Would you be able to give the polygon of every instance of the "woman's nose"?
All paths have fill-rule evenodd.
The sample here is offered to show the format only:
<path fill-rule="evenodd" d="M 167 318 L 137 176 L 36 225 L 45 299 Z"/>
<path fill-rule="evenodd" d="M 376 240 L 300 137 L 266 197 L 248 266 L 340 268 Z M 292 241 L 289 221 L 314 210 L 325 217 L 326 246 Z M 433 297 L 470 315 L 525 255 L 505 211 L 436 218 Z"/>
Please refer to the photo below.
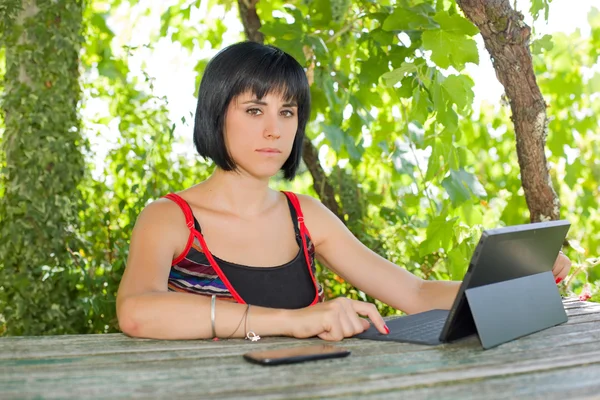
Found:
<path fill-rule="evenodd" d="M 281 136 L 279 124 L 277 117 L 272 117 L 272 116 L 265 119 L 264 134 L 265 137 L 270 137 L 277 138 L 277 139 Z"/>

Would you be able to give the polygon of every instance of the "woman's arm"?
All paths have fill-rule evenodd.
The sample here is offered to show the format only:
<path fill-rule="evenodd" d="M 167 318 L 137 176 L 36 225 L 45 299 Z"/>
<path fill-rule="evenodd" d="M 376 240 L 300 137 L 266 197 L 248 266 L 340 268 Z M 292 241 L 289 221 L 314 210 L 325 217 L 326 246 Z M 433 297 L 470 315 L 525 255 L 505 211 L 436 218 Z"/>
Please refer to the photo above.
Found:
<path fill-rule="evenodd" d="M 117 296 L 117 315 L 120 328 L 126 334 L 130 336 L 163 339 L 189 339 L 210 338 L 212 334 L 210 315 L 210 298 L 187 293 L 168 292 L 167 285 L 171 262 L 180 250 L 181 243 L 186 243 L 189 236 L 184 217 L 177 205 L 169 200 L 160 199 L 146 206 L 139 216 L 132 233 L 126 269 L 121 280 Z M 216 333 L 220 336 L 244 337 L 243 326 L 236 330 L 245 313 L 246 306 L 222 301 L 218 301 L 216 307 Z M 274 321 L 281 320 L 282 310 L 266 309 L 254 306 L 249 313 L 249 329 L 255 329 L 266 335 L 282 334 L 286 327 Z"/>
<path fill-rule="evenodd" d="M 210 315 L 210 298 L 189 293 L 167 292 L 146 292 L 125 299 L 118 310 L 120 327 L 125 334 L 134 337 L 162 339 L 203 339 L 212 338 L 212 331 Z M 225 301 L 217 301 L 215 307 L 215 326 L 216 336 L 221 338 L 230 337 L 239 338 L 247 336 L 245 329 L 251 330 L 262 336 L 284 335 L 289 329 L 285 310 L 252 306 L 246 317 L 246 305 Z"/>
<path fill-rule="evenodd" d="M 180 251 L 177 243 L 186 243 L 189 234 L 182 214 L 177 206 L 168 200 L 158 200 L 146 207 L 137 220 L 132 234 L 128 262 L 117 293 L 117 315 L 120 328 L 127 336 L 162 339 L 204 339 L 212 337 L 210 298 L 189 293 L 167 292 L 167 284 L 171 262 Z M 385 324 L 375 307 L 371 304 L 345 299 L 336 300 L 297 310 L 288 310 L 251 306 L 245 324 L 247 305 L 223 301 L 216 301 L 215 329 L 217 337 L 244 337 L 248 329 L 261 336 L 283 335 L 301 338 L 318 336 L 326 340 L 338 340 L 362 332 L 370 326 L 366 320 L 360 319 L 358 315 L 368 316 L 381 333 L 386 333 Z"/>
<path fill-rule="evenodd" d="M 380 256 L 361 243 L 334 214 L 318 201 L 308 196 L 299 196 L 304 213 L 307 226 L 311 234 L 319 261 L 361 290 L 373 297 L 393 307 L 410 314 L 435 309 L 450 309 L 461 282 L 435 281 L 425 281 Z"/>
<path fill-rule="evenodd" d="M 304 213 L 306 224 L 311 234 L 319 261 L 361 290 L 373 297 L 393 307 L 410 314 L 436 309 L 450 309 L 458 292 L 461 281 L 429 281 L 423 280 L 383 258 L 362 244 L 333 213 L 320 202 L 309 196 L 299 196 Z M 560 252 L 553 267 L 553 273 L 558 283 L 567 276 L 571 267 L 571 261 Z"/>

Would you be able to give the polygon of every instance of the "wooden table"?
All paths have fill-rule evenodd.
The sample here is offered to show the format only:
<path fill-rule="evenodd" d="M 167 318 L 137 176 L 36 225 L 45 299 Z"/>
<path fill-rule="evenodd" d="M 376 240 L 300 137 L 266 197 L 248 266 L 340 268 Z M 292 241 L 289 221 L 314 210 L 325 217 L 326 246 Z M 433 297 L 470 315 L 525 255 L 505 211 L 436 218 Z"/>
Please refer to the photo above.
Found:
<path fill-rule="evenodd" d="M 240 340 L 214 341 L 163 341 L 129 338 L 121 334 L 0 338 L 0 399 L 45 398 L 77 399 L 92 398 L 254 398 L 258 399 L 301 398 L 339 398 L 414 399 L 427 398 L 484 399 L 495 398 L 518 399 L 526 398 L 565 399 L 600 396 L 600 304 L 586 303 L 568 299 L 564 301 L 569 317 L 568 323 L 484 351 L 474 336 L 455 343 L 434 347 L 409 344 L 346 339 L 342 344 L 353 352 L 347 359 L 337 359 L 274 367 L 265 367 L 248 363 L 241 357 L 246 351 L 319 343 L 319 339 L 301 340 L 286 338 L 266 338 L 256 343 Z"/>

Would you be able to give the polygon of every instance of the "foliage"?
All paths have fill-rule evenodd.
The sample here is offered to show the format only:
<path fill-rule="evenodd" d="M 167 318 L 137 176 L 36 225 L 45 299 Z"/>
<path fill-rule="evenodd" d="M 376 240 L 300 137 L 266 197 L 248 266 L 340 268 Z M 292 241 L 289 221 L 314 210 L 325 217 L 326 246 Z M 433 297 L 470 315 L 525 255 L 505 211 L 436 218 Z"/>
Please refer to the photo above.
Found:
<path fill-rule="evenodd" d="M 78 301 L 79 294 L 75 287 L 82 273 L 73 267 L 66 248 L 73 246 L 73 233 L 77 226 L 78 195 L 77 188 L 84 171 L 84 161 L 81 150 L 84 144 L 81 134 L 77 105 L 80 97 L 78 54 L 81 45 L 82 1 L 62 1 L 50 3 L 30 4 L 22 11 L 10 7 L 1 18 L 3 27 L 10 26 L 10 30 L 3 32 L 2 42 L 6 44 L 6 68 L 2 106 L 5 128 L 2 137 L 3 166 L 1 174 L 3 196 L 0 200 L 0 287 L 0 314 L 6 319 L 6 334 L 72 333 L 80 331 L 85 317 L 85 309 Z"/>
<path fill-rule="evenodd" d="M 600 166 L 597 161 L 597 154 L 600 154 L 600 133 L 598 121 L 600 110 L 600 71 L 591 69 L 598 64 L 600 37 L 600 11 L 593 7 L 588 17 L 592 31 L 590 39 L 582 38 L 578 30 L 571 35 L 559 34 L 553 35 L 551 44 L 535 57 L 534 62 L 539 85 L 549 105 L 548 112 L 550 119 L 547 143 L 554 187 L 560 191 L 563 208 L 562 212 L 573 225 L 569 237 L 572 250 L 568 253 L 574 262 L 572 274 L 566 283 L 567 287 L 575 288 L 579 292 L 589 282 L 597 298 L 600 285 L 600 222 L 598 182 L 600 178 Z"/>
<path fill-rule="evenodd" d="M 277 0 L 259 2 L 257 8 L 266 42 L 287 50 L 305 66 L 310 79 L 313 108 L 308 134 L 320 151 L 321 163 L 328 173 L 349 228 L 361 241 L 381 255 L 425 279 L 461 279 L 482 228 L 528 222 L 528 213 L 522 189 L 515 149 L 514 133 L 507 105 L 474 104 L 473 81 L 465 72 L 465 66 L 489 55 L 479 54 L 473 38 L 478 30 L 462 16 L 453 0 L 354 1 L 338 0 L 303 0 L 290 3 Z M 216 1 L 171 0 L 161 18 L 161 26 L 147 46 L 120 49 L 107 21 L 112 11 L 129 3 L 121 0 L 94 0 L 84 13 L 87 40 L 81 56 L 86 111 L 90 104 L 106 104 L 106 111 L 84 120 L 87 137 L 118 131 L 118 140 L 108 154 L 104 168 L 97 179 L 90 163 L 80 186 L 79 219 L 70 258 L 62 264 L 70 271 L 85 271 L 75 280 L 78 296 L 73 309 L 85 309 L 86 319 L 79 332 L 109 332 L 117 330 L 114 307 L 117 287 L 126 262 L 129 236 L 138 213 L 151 200 L 192 185 L 209 175 L 213 165 L 176 154 L 175 121 L 169 121 L 167 100 L 153 95 L 153 77 L 137 80 L 129 67 L 129 57 L 163 39 L 180 45 L 195 57 L 197 77 L 189 92 L 196 89 L 207 59 L 196 55 L 198 49 L 219 49 L 224 43 L 224 34 L 234 29 L 209 13 L 218 6 Z M 598 154 L 598 122 L 600 78 L 588 68 L 597 63 L 600 44 L 600 20 L 598 10 L 590 12 L 591 38 L 557 36 L 536 38 L 532 45 L 538 81 L 550 107 L 548 147 L 553 183 L 561 198 L 563 216 L 572 222 L 568 254 L 575 262 L 575 273 L 561 286 L 565 294 L 589 288 L 597 300 L 600 275 L 597 259 L 600 248 L 597 181 L 600 173 L 592 155 Z M 366 300 L 374 300 L 322 267 L 318 273 L 330 297 L 343 295 Z M 275 187 L 314 194 L 307 171 L 292 183 L 276 180 Z M 531 14 L 547 13 L 548 0 L 533 1 Z M 22 317 L 22 324 L 44 331 L 33 318 Z M 380 311 L 385 314 L 397 312 L 377 301 Z M 224 10 L 234 10 L 235 2 L 226 1 Z M 191 135 L 191 124 L 182 120 L 182 124 Z M 150 12 L 141 5 L 140 15 Z"/>

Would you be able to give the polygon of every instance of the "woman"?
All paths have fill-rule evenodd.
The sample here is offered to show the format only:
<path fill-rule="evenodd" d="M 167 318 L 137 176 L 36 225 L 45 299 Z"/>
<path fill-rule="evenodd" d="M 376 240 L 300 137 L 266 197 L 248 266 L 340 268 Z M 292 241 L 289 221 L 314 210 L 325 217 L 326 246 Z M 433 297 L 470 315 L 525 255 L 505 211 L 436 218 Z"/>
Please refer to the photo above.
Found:
<path fill-rule="evenodd" d="M 194 143 L 200 155 L 213 160 L 217 167 L 209 179 L 176 194 L 171 194 L 148 205 L 139 216 L 132 234 L 129 257 L 117 296 L 117 312 L 121 330 L 130 336 L 165 339 L 184 339 L 281 335 L 303 338 L 317 336 L 326 340 L 339 340 L 361 333 L 369 327 L 368 317 L 382 335 L 390 332 L 373 304 L 342 298 L 322 302 L 322 289 L 314 277 L 314 257 L 365 293 L 409 314 L 434 309 L 450 309 L 461 282 L 424 281 L 381 257 L 360 243 L 336 216 L 314 198 L 269 189 L 269 181 L 280 169 L 288 180 L 293 178 L 300 163 L 302 143 L 310 110 L 310 92 L 304 70 L 298 62 L 280 49 L 246 41 L 223 49 L 208 64 L 200 85 L 194 131 Z M 569 259 L 560 254 L 553 270 L 557 280 L 566 277 L 570 267 Z"/>

